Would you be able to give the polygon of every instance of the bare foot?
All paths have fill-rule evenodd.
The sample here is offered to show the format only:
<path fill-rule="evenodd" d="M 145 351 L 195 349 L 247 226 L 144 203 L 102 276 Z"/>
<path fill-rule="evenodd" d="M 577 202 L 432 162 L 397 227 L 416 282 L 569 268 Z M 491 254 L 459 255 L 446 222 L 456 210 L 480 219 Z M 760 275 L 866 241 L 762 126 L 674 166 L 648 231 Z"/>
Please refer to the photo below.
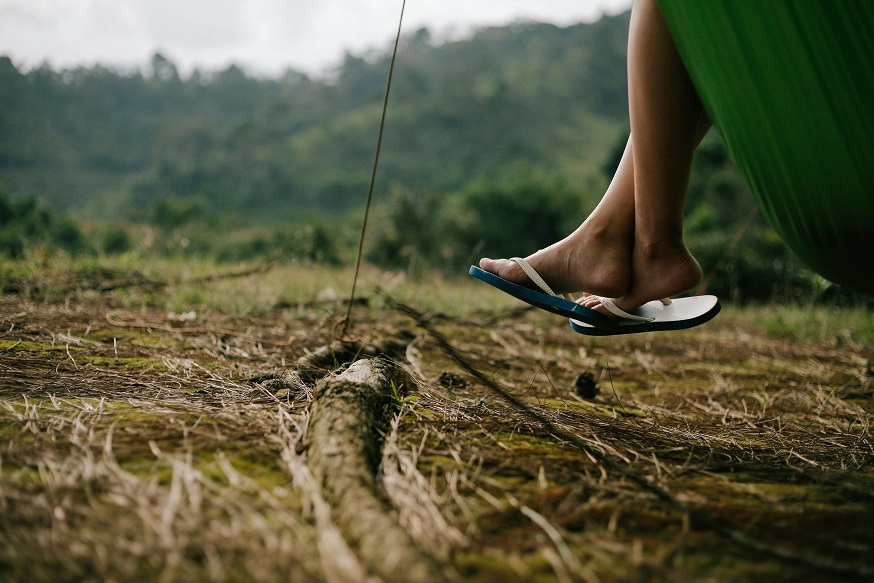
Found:
<path fill-rule="evenodd" d="M 632 261 L 633 269 L 632 284 L 625 294 L 617 297 L 614 302 L 621 310 L 630 311 L 650 301 L 682 294 L 696 287 L 702 279 L 702 269 L 681 240 L 647 245 L 639 245 L 635 247 Z M 595 297 L 585 297 L 578 303 L 609 314 Z"/>
<path fill-rule="evenodd" d="M 624 234 L 608 232 L 586 223 L 564 239 L 525 258 L 557 294 L 583 292 L 606 296 L 619 296 L 628 292 L 631 281 L 631 239 Z M 481 268 L 516 283 L 537 289 L 518 265 L 512 260 L 482 258 L 479 264 Z"/>

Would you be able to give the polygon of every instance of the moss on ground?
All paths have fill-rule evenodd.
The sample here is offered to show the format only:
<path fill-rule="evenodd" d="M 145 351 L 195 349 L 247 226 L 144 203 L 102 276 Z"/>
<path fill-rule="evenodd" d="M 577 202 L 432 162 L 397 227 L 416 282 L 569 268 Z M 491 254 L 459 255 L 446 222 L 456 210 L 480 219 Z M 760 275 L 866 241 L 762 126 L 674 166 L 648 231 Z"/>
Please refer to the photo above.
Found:
<path fill-rule="evenodd" d="M 504 401 L 458 366 L 426 332 L 379 295 L 354 313 L 353 333 L 373 342 L 411 329 L 417 335 L 404 355 L 419 382 L 397 425 L 397 448 L 419 475 L 403 474 L 406 495 L 422 495 L 467 541 L 450 543 L 443 560 L 467 581 L 848 581 L 874 577 L 874 459 L 871 434 L 874 348 L 864 340 L 865 318 L 853 329 L 860 312 L 815 312 L 816 330 L 793 311 L 768 324 L 767 313 L 730 310 L 705 326 L 684 333 L 591 339 L 574 334 L 563 321 L 506 303 L 486 309 L 493 296 L 481 294 L 465 308 L 457 303 L 466 283 L 428 304 L 435 325 L 470 363 L 562 430 L 579 437 L 584 448 L 549 434 L 538 421 Z M 73 292 L 68 301 L 0 296 L 0 443 L 0 575 L 8 580 L 58 581 L 83 579 L 325 581 L 327 554 L 312 499 L 305 503 L 300 477 L 288 468 L 289 454 L 306 464 L 306 447 L 287 449 L 307 423 L 309 388 L 286 376 L 298 358 L 332 342 L 342 304 L 315 303 L 318 292 L 337 283 L 337 273 L 314 272 L 314 280 L 285 287 L 290 271 L 267 275 L 255 298 L 239 283 L 164 291 L 130 289 L 103 298 Z M 689 518 L 641 484 L 651 484 L 696 511 L 706 512 L 755 543 L 754 547 Z M 196 325 L 185 331 L 167 326 L 167 309 L 197 310 Z M 585 399 L 575 394 L 575 379 L 589 372 L 600 390 Z M 108 326 L 106 314 L 132 308 L 128 325 Z M 404 298 L 431 300 L 404 281 Z M 387 488 L 388 506 L 403 502 Z M 280 297 L 294 307 L 273 309 Z M 233 305 L 222 304 L 221 295 L 235 298 Z"/>

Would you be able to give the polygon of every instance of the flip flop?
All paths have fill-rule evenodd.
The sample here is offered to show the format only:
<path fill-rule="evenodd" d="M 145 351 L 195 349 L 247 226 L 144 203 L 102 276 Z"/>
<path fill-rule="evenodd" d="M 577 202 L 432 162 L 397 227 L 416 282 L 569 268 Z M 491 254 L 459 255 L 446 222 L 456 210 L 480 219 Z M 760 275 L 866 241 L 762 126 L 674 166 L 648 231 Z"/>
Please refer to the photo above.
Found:
<path fill-rule="evenodd" d="M 583 319 L 570 317 L 570 326 L 578 333 L 594 336 L 603 336 L 658 331 L 687 329 L 705 323 L 717 315 L 721 308 L 718 298 L 711 295 L 700 296 L 674 299 L 671 303 L 666 305 L 659 301 L 652 301 L 634 310 L 635 313 L 629 313 L 617 307 L 613 301 L 608 298 L 597 297 L 602 305 L 609 311 L 617 316 L 618 320 L 612 320 L 616 326 L 611 330 L 595 325 Z"/>
<path fill-rule="evenodd" d="M 588 326 L 592 329 L 601 331 L 604 336 L 619 330 L 619 325 L 617 321 L 601 313 L 576 303 L 570 294 L 559 295 L 555 293 L 528 263 L 522 258 L 512 258 L 542 291 L 535 290 L 510 281 L 474 266 L 470 267 L 469 274 L 530 305 L 561 316 L 578 321 Z"/>

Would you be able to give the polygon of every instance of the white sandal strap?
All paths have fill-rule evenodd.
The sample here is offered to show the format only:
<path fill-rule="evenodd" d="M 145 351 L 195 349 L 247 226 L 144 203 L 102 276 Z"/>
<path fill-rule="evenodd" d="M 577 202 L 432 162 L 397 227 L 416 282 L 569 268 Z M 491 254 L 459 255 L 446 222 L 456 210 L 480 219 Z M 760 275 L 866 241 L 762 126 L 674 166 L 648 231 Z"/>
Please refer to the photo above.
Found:
<path fill-rule="evenodd" d="M 627 312 L 618 307 L 610 298 L 596 296 L 602 305 L 610 312 L 616 316 L 628 320 L 646 322 L 652 322 L 656 319 L 634 315 Z"/>
<path fill-rule="evenodd" d="M 531 280 L 536 285 L 543 291 L 551 296 L 562 297 L 576 303 L 576 299 L 570 293 L 560 294 L 555 293 L 537 272 L 525 259 L 518 257 L 512 257 L 511 260 L 515 262 Z M 603 298 L 597 296 L 603 305 L 612 313 L 617 316 L 627 319 L 638 321 L 655 321 L 651 318 L 646 318 L 627 313 L 619 308 L 608 298 Z M 670 298 L 663 298 L 659 300 L 663 305 L 670 305 L 672 302 Z"/>
<path fill-rule="evenodd" d="M 556 294 L 531 265 L 524 259 L 517 257 L 512 257 L 511 260 L 515 262 L 531 280 L 536 285 L 544 292 L 552 296 L 559 297 L 563 297 L 571 301 L 576 301 L 571 294 Z"/>

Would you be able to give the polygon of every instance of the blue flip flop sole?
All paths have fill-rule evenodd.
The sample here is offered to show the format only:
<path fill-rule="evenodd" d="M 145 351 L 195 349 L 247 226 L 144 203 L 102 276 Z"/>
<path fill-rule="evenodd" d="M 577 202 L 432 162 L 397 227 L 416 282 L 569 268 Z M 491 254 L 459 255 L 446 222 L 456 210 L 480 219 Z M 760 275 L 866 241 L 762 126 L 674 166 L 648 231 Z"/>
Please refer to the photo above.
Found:
<path fill-rule="evenodd" d="M 569 319 L 575 320 L 592 329 L 600 331 L 600 335 L 609 335 L 617 332 L 619 328 L 617 321 L 596 311 L 561 297 L 554 296 L 512 282 L 472 265 L 469 271 L 469 275 L 481 280 L 514 297 L 533 306 Z"/>

